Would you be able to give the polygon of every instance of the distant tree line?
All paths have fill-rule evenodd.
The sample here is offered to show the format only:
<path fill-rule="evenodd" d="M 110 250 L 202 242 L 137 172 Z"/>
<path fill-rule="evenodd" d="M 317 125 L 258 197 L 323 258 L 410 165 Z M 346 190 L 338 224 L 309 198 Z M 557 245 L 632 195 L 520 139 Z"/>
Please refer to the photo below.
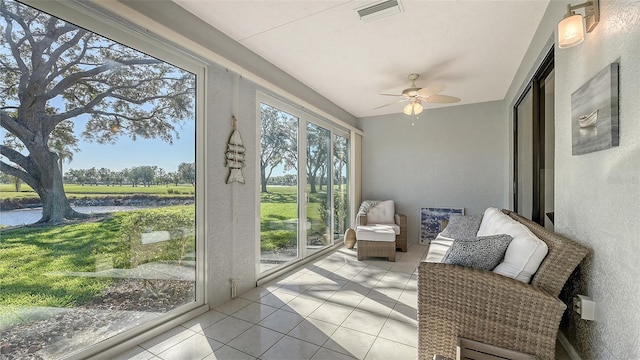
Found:
<path fill-rule="evenodd" d="M 297 186 L 297 175 L 291 174 L 287 174 L 279 176 L 270 176 L 267 182 L 268 185 L 289 186 Z M 347 179 L 346 176 L 341 176 L 341 174 L 336 172 L 334 175 L 334 184 L 340 188 L 342 185 L 347 183 Z M 319 185 L 323 184 L 321 181 Z"/>
<path fill-rule="evenodd" d="M 107 168 L 71 169 L 65 173 L 63 178 L 65 183 L 72 183 L 82 185 L 96 185 L 119 186 L 127 185 L 148 187 L 154 185 L 185 184 L 195 185 L 195 163 L 181 163 L 176 171 L 168 172 L 157 166 L 139 166 L 123 169 L 118 171 L 114 171 Z"/>
<path fill-rule="evenodd" d="M 261 104 L 260 109 L 261 114 L 260 141 L 260 169 L 261 193 L 268 192 L 267 185 L 277 185 L 292 186 L 297 185 L 297 177 L 293 175 L 272 176 L 275 169 L 280 168 L 286 171 L 298 170 L 298 166 L 303 166 L 311 193 L 316 193 L 323 190 L 323 186 L 328 183 L 327 178 L 333 173 L 334 182 L 341 190 L 346 181 L 345 171 L 348 164 L 348 140 L 340 136 L 331 136 L 330 131 L 310 123 L 306 126 L 306 164 L 299 164 L 298 153 L 298 118 L 267 104 Z M 330 158 L 331 152 L 333 145 L 333 159 Z"/>

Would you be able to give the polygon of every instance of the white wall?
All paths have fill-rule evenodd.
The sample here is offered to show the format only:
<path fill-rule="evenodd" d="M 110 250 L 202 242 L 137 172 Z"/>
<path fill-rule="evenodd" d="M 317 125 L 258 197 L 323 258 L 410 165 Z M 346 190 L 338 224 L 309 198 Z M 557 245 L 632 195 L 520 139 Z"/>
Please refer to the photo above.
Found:
<path fill-rule="evenodd" d="M 570 328 L 575 330 L 576 348 L 584 359 L 640 359 L 640 234 L 640 80 L 640 1 L 601 1 L 601 22 L 595 30 L 587 36 L 582 46 L 556 52 L 556 229 L 592 247 L 594 254 L 586 289 L 595 300 L 600 311 L 598 320 L 594 323 L 574 322 Z M 571 156 L 571 94 L 606 66 L 620 57 L 620 86 L 619 99 L 620 147 L 578 156 Z"/>
<path fill-rule="evenodd" d="M 561 50 L 556 48 L 555 59 L 556 80 L 555 117 L 556 144 L 555 171 L 555 230 L 592 248 L 593 258 L 583 265 L 582 273 L 568 287 L 578 289 L 595 298 L 598 312 L 596 322 L 581 321 L 572 311 L 565 317 L 561 329 L 582 359 L 640 359 L 640 242 L 640 116 L 640 17 L 640 1 L 600 0 L 601 21 L 592 33 L 587 34 L 584 43 L 573 48 Z M 620 146 L 584 155 L 572 156 L 571 143 L 571 93 L 616 59 L 620 59 Z M 544 44 L 554 33 L 556 25 L 566 10 L 566 2 L 552 1 L 515 79 L 506 103 L 510 104 L 517 95 L 515 89 L 519 88 L 535 65 L 535 59 L 544 49 Z"/>
<path fill-rule="evenodd" d="M 502 101 L 425 110 L 416 120 L 401 113 L 360 119 L 359 124 L 364 133 L 362 144 L 362 199 L 394 199 L 398 211 L 408 216 L 408 242 L 419 242 L 420 207 L 464 207 L 467 214 L 481 213 L 487 206 L 505 207 L 507 203 L 505 177 L 508 154 L 508 140 L 506 117 Z"/>

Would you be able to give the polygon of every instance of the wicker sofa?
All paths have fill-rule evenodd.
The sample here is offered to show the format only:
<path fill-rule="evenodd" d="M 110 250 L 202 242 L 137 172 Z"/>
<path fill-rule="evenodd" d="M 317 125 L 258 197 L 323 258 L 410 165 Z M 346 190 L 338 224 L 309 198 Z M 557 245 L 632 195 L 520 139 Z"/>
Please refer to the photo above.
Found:
<path fill-rule="evenodd" d="M 449 264 L 421 262 L 418 269 L 418 350 L 420 359 L 432 359 L 435 354 L 455 359 L 457 338 L 465 338 L 500 347 L 534 355 L 541 359 L 554 359 L 557 333 L 560 321 L 567 306 L 557 297 L 570 275 L 590 250 L 578 243 L 553 232 L 508 210 L 501 211 L 524 225 L 548 245 L 548 253 L 529 284 L 485 270 L 478 270 Z"/>

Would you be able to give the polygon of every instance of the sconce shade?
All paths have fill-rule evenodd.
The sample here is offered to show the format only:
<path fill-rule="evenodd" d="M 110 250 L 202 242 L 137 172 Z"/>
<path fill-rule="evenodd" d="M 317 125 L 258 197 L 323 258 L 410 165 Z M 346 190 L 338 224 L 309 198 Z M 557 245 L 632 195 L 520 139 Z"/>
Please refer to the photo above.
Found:
<path fill-rule="evenodd" d="M 572 47 L 579 44 L 584 40 L 585 34 L 583 19 L 582 15 L 573 13 L 573 15 L 565 17 L 562 21 L 559 22 L 557 32 L 558 30 L 558 44 L 559 48 L 567 48 Z"/>
<path fill-rule="evenodd" d="M 405 106 L 403 112 L 407 115 L 416 115 L 420 114 L 423 110 L 423 106 L 421 104 L 419 100 L 414 100 Z"/>

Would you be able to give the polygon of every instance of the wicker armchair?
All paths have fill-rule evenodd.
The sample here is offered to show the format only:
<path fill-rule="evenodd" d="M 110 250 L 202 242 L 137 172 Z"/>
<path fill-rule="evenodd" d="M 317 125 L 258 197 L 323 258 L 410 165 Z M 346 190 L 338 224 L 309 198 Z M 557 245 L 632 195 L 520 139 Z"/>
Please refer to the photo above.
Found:
<path fill-rule="evenodd" d="M 407 218 L 405 214 L 395 214 L 395 222 L 400 228 L 400 234 L 396 235 L 396 241 L 395 239 L 396 246 L 396 250 L 399 250 L 403 252 L 407 252 Z M 359 223 L 363 225 L 367 225 L 367 219 L 366 215 L 361 215 L 359 218 Z"/>
<path fill-rule="evenodd" d="M 451 358 L 456 358 L 456 347 L 458 336 L 505 348 L 535 355 L 541 359 L 554 359 L 556 339 L 560 321 L 566 306 L 558 297 L 561 290 L 570 275 L 590 250 L 578 243 L 550 231 L 535 223 L 507 210 L 502 211 L 527 227 L 548 245 L 548 253 L 529 285 L 489 271 L 479 270 L 446 264 L 421 262 L 418 271 L 418 303 L 419 359 L 432 359 L 435 354 Z"/>

